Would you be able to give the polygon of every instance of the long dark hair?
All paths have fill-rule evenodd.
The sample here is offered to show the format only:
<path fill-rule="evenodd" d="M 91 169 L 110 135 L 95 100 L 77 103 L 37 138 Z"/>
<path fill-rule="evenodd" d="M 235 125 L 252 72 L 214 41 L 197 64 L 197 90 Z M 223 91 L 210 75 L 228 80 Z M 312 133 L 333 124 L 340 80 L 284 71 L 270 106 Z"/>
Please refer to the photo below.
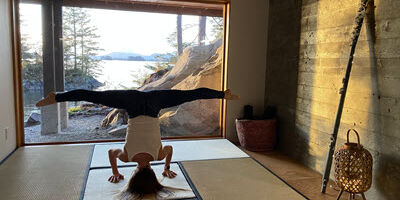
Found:
<path fill-rule="evenodd" d="M 145 167 L 147 168 L 139 168 L 133 175 L 129 181 L 126 188 L 120 193 L 119 198 L 119 199 L 124 200 L 138 199 L 142 198 L 145 194 L 155 194 L 160 191 L 164 190 L 164 186 L 160 184 L 154 172 L 150 167 Z"/>

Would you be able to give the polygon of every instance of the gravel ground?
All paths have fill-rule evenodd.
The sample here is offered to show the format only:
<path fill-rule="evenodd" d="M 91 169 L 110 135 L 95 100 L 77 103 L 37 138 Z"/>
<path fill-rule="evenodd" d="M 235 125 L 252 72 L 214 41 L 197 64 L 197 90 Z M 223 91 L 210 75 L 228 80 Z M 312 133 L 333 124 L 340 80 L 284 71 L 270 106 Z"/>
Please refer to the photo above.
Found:
<path fill-rule="evenodd" d="M 25 143 L 32 143 L 55 142 L 67 142 L 74 141 L 97 140 L 124 139 L 126 136 L 117 136 L 106 133 L 111 129 L 103 129 L 98 127 L 102 119 L 104 119 L 105 115 L 93 115 L 91 116 L 76 116 L 69 119 L 68 124 L 68 129 L 64 130 L 57 134 L 41 135 L 41 126 L 39 125 L 28 127 L 25 128 Z"/>

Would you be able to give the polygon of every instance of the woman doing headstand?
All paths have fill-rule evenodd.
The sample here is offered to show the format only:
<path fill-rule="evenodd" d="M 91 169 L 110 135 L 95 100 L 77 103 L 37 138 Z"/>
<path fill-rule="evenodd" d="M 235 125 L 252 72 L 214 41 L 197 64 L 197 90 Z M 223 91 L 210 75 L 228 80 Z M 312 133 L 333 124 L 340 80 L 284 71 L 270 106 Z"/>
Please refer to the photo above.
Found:
<path fill-rule="evenodd" d="M 138 166 L 134 174 L 130 180 L 126 191 L 134 195 L 140 195 L 159 192 L 163 187 L 158 181 L 153 171 L 150 166 L 150 161 L 167 159 L 166 160 L 162 175 L 173 179 L 177 174 L 169 169 L 173 151 L 173 147 L 169 145 L 162 147 L 158 115 L 161 109 L 176 106 L 188 102 L 201 99 L 223 99 L 234 100 L 239 99 L 239 96 L 232 94 L 229 89 L 223 92 L 205 88 L 190 90 L 157 90 L 145 92 L 134 90 L 115 90 L 101 91 L 75 90 L 67 92 L 57 93 L 52 92 L 45 98 L 39 101 L 36 105 L 38 107 L 66 101 L 86 101 L 111 107 L 125 109 L 129 116 L 125 144 L 123 149 L 111 149 L 108 151 L 109 159 L 112 169 L 112 174 L 108 180 L 114 183 L 118 182 L 125 177 L 119 173 L 117 166 L 116 158 L 118 158 L 123 162 L 137 162 Z"/>

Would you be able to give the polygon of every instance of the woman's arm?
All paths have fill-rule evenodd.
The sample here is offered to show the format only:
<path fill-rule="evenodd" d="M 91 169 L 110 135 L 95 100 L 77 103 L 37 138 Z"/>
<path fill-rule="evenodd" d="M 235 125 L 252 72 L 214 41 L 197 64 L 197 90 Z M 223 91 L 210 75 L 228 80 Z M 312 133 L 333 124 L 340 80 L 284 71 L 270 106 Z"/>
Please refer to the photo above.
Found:
<path fill-rule="evenodd" d="M 110 149 L 108 152 L 110 164 L 111 166 L 113 175 L 107 180 L 114 183 L 120 182 L 119 181 L 122 179 L 124 179 L 124 176 L 119 173 L 117 165 L 117 158 L 124 162 L 128 162 L 128 158 L 126 153 L 120 149 Z"/>
<path fill-rule="evenodd" d="M 162 159 L 166 158 L 166 160 L 164 168 L 164 172 L 161 174 L 164 176 L 166 176 L 170 178 L 174 178 L 177 174 L 174 172 L 170 170 L 170 163 L 172 158 L 173 150 L 172 146 L 168 145 L 166 146 L 164 146 L 160 151 L 158 160 L 162 160 Z"/>

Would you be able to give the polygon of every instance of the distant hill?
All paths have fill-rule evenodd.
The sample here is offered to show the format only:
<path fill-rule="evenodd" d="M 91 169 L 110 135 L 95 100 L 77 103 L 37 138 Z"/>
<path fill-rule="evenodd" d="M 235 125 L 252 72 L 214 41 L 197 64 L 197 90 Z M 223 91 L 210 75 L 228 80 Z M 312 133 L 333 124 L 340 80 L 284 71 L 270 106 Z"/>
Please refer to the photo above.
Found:
<path fill-rule="evenodd" d="M 149 55 L 143 55 L 135 53 L 123 52 L 113 52 L 108 54 L 100 56 L 96 56 L 95 59 L 102 60 L 119 60 L 138 61 L 157 61 L 159 60 L 158 56 L 162 56 L 164 57 L 165 58 L 161 61 L 168 61 L 168 59 L 172 56 L 168 55 L 165 55 L 157 53 L 156 53 Z"/>

